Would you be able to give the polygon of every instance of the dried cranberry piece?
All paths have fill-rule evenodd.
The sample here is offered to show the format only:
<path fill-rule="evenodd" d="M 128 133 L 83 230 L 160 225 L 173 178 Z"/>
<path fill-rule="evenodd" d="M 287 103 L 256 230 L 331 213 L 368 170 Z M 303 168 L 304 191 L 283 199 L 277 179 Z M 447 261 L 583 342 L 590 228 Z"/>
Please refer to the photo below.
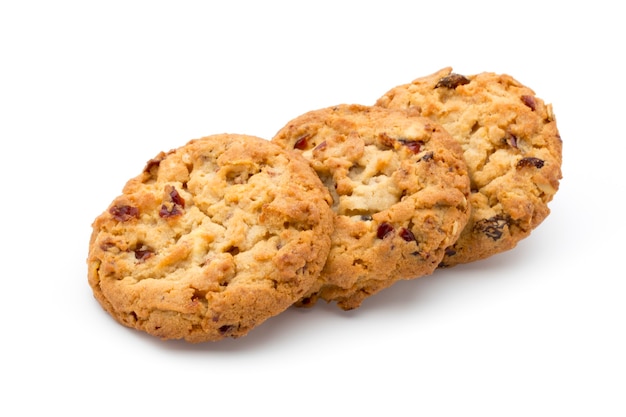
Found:
<path fill-rule="evenodd" d="M 522 102 L 532 110 L 535 111 L 536 107 L 536 101 L 534 97 L 530 95 L 522 95 L 521 98 Z"/>
<path fill-rule="evenodd" d="M 383 222 L 378 226 L 377 231 L 377 236 L 379 239 L 383 239 L 385 237 L 394 230 L 394 228 L 391 224 L 387 222 Z"/>
<path fill-rule="evenodd" d="M 164 153 L 160 153 L 158 156 L 148 161 L 144 169 L 144 172 L 150 173 L 151 172 L 153 168 L 158 168 L 162 160 L 164 159 L 165 155 Z"/>
<path fill-rule="evenodd" d="M 113 217 L 116 221 L 125 222 L 133 218 L 139 218 L 139 212 L 138 208 L 132 206 L 126 205 L 121 205 L 119 206 L 114 206 L 110 208 L 109 212 Z"/>
<path fill-rule="evenodd" d="M 468 84 L 471 81 L 463 75 L 452 73 L 451 74 L 439 80 L 435 87 L 435 88 L 446 87 L 444 88 L 454 89 L 459 86 Z"/>
<path fill-rule="evenodd" d="M 493 217 L 488 219 L 483 219 L 475 223 L 474 227 L 474 231 L 483 233 L 495 241 L 499 240 L 503 234 L 503 230 L 505 226 L 509 225 L 510 220 L 507 216 L 501 215 L 497 215 Z"/>
<path fill-rule="evenodd" d="M 182 210 L 179 209 L 177 205 L 173 205 L 171 209 L 168 209 L 166 205 L 164 203 L 159 211 L 159 216 L 163 218 L 169 218 L 178 216 L 183 214 Z"/>
<path fill-rule="evenodd" d="M 109 242 L 108 241 L 101 243 L 99 246 L 101 250 L 106 251 L 116 246 L 113 242 Z"/>
<path fill-rule="evenodd" d="M 294 149 L 305 150 L 308 146 L 308 139 L 309 139 L 311 135 L 309 134 L 305 134 L 297 139 L 294 145 Z"/>
<path fill-rule="evenodd" d="M 538 158 L 532 157 L 525 157 L 518 161 L 516 167 L 518 168 L 531 167 L 533 166 L 537 168 L 542 168 L 544 164 L 544 161 Z"/>
<path fill-rule="evenodd" d="M 137 249 L 134 251 L 136 259 L 142 262 L 154 255 L 154 251 L 144 246 L 140 247 L 142 248 Z"/>
<path fill-rule="evenodd" d="M 160 217 L 164 218 L 168 218 L 178 216 L 184 213 L 182 210 L 185 206 L 185 201 L 183 198 L 173 186 L 168 185 L 165 189 L 166 195 L 167 193 L 172 204 L 170 209 L 167 204 L 163 204 L 160 209 L 159 213 Z"/>
<path fill-rule="evenodd" d="M 518 139 L 515 135 L 511 134 L 507 134 L 507 136 L 502 139 L 503 142 L 507 144 L 513 148 L 517 149 L 518 147 Z"/>
<path fill-rule="evenodd" d="M 416 239 L 414 235 L 409 229 L 403 228 L 402 227 L 399 234 L 402 239 L 408 242 L 415 241 L 416 241 Z"/>
<path fill-rule="evenodd" d="M 185 206 L 185 201 L 174 187 L 171 187 L 171 191 L 169 193 L 171 200 L 174 204 L 182 207 L 183 209 Z"/>
<path fill-rule="evenodd" d="M 425 143 L 422 141 L 412 141 L 404 139 L 400 139 L 399 142 L 401 143 L 414 153 L 416 154 L 420 152 L 422 147 Z"/>

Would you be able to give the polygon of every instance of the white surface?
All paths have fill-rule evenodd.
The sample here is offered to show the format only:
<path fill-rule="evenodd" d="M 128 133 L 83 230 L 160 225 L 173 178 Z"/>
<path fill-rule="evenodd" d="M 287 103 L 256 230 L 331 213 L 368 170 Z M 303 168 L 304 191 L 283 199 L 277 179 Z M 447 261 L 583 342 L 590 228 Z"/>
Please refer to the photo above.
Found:
<path fill-rule="evenodd" d="M 623 40 L 626 34 L 615 2 L 568 3 L 534 2 L 434 2 L 410 8 L 409 2 L 388 0 L 380 4 L 315 1 L 307 5 L 278 2 L 219 2 L 217 7 L 194 2 L 1 2 L 0 11 L 0 92 L 2 264 L 0 380 L 3 384 L 0 415 L 147 415 L 274 415 L 571 416 L 626 416 L 624 217 L 622 201 L 625 148 Z M 153 155 L 200 136 L 225 132 L 244 133 L 269 138 L 289 120 L 305 111 L 345 102 L 370 104 L 390 88 L 449 65 L 464 74 L 489 71 L 510 73 L 554 106 L 564 144 L 564 178 L 548 219 L 513 251 L 397 285 L 366 301 L 358 311 L 342 312 L 333 305 L 319 305 L 311 310 L 290 310 L 257 328 L 245 338 L 201 345 L 161 341 L 117 325 L 94 300 L 86 281 L 86 258 L 91 222 Z"/>

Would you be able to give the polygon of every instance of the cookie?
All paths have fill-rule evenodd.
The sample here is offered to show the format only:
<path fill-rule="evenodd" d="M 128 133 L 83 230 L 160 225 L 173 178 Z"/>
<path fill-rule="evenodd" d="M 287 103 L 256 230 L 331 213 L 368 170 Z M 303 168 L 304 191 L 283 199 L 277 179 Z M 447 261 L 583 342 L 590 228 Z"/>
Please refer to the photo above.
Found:
<path fill-rule="evenodd" d="M 551 105 L 538 98 L 534 92 L 510 76 L 486 72 L 475 75 L 465 76 L 453 73 L 451 68 L 445 68 L 433 74 L 393 88 L 376 101 L 376 105 L 387 108 L 412 109 L 442 125 L 462 147 L 471 181 L 472 193 L 470 197 L 472 215 L 457 242 L 448 249 L 441 266 L 450 266 L 479 260 L 514 248 L 519 241 L 527 237 L 550 213 L 548 204 L 557 192 L 562 175 L 562 144 Z"/>
<path fill-rule="evenodd" d="M 327 258 L 333 224 L 330 195 L 308 163 L 297 153 L 284 150 L 267 140 L 248 135 L 220 134 L 191 141 L 179 148 L 159 155 L 148 162 L 141 174 L 127 182 L 122 192 L 93 223 L 88 256 L 88 280 L 97 301 L 120 323 L 163 339 L 184 339 L 192 343 L 240 337 L 268 319 L 285 310 L 304 295 L 315 282 Z"/>
<path fill-rule="evenodd" d="M 460 147 L 445 130 L 429 119 L 412 115 L 409 111 L 343 104 L 306 113 L 289 122 L 272 138 L 272 142 L 288 150 L 296 150 L 306 158 L 333 196 L 334 227 L 328 259 L 314 287 L 298 302 L 297 306 L 311 306 L 321 298 L 346 310 L 358 308 L 363 300 L 398 281 L 416 278 L 432 273 L 443 257 L 445 249 L 455 241 L 469 218 L 469 182 Z"/>

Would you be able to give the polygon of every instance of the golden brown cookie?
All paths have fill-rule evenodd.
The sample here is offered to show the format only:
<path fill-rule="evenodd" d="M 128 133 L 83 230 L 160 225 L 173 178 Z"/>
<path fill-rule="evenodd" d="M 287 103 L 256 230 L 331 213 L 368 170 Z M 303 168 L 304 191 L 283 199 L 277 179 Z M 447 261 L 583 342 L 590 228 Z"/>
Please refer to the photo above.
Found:
<path fill-rule="evenodd" d="M 379 99 L 375 104 L 387 108 L 412 109 L 442 125 L 462 147 L 471 181 L 471 196 L 472 216 L 456 243 L 448 249 L 441 266 L 450 266 L 482 259 L 513 248 L 549 215 L 548 204 L 557 192 L 561 178 L 562 144 L 551 105 L 538 98 L 533 91 L 510 76 L 485 72 L 475 75 L 465 76 L 453 73 L 451 68 L 445 68 L 433 74 L 393 88 Z"/>
<path fill-rule="evenodd" d="M 398 281 L 416 278 L 429 274 L 438 266 L 447 247 L 454 243 L 469 218 L 469 181 L 459 145 L 437 124 L 426 118 L 415 116 L 404 110 L 394 110 L 357 105 L 339 105 L 309 112 L 292 120 L 277 133 L 271 141 L 289 150 L 294 149 L 306 158 L 332 194 L 335 226 L 328 260 L 316 284 L 299 302 L 300 306 L 314 304 L 318 298 L 334 302 L 345 311 L 359 306 L 363 300 Z"/>
<path fill-rule="evenodd" d="M 314 283 L 325 262 L 329 250 L 333 219 L 330 195 L 308 163 L 298 153 L 286 151 L 266 140 L 246 135 L 222 134 L 191 141 L 183 146 L 150 160 L 141 174 L 127 182 L 122 192 L 94 222 L 88 257 L 88 281 L 97 300 L 119 323 L 164 339 L 184 339 L 190 342 L 216 341 L 228 337 L 236 338 L 244 335 L 267 319 L 285 310 L 304 295 Z"/>

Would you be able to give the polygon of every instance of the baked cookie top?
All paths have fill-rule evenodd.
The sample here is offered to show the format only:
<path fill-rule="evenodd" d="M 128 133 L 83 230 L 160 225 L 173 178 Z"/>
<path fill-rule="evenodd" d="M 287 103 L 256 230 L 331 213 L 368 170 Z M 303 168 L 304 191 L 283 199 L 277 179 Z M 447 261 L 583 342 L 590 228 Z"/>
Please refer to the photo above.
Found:
<path fill-rule="evenodd" d="M 333 219 L 330 195 L 308 163 L 297 153 L 287 151 L 264 139 L 246 135 L 220 134 L 191 141 L 179 148 L 159 155 L 149 161 L 140 175 L 128 181 L 122 192 L 94 222 L 88 257 L 88 281 L 97 300 L 120 323 L 164 339 L 184 339 L 190 342 L 216 341 L 228 337 L 241 337 L 269 318 L 283 311 L 304 295 L 314 283 L 325 262 L 329 250 Z"/>
<path fill-rule="evenodd" d="M 453 244 L 469 218 L 469 182 L 460 147 L 440 126 L 428 119 L 411 114 L 407 111 L 386 109 L 359 105 L 343 104 L 306 113 L 292 120 L 277 133 L 272 141 L 286 149 L 299 151 L 309 162 L 332 194 L 335 226 L 328 260 L 315 285 L 297 305 L 313 305 L 318 298 L 336 302 L 345 311 L 358 307 L 364 299 L 399 280 L 416 278 L 431 273 L 441 260 L 447 247 Z"/>
<path fill-rule="evenodd" d="M 413 109 L 443 126 L 462 147 L 471 181 L 472 193 L 470 197 L 472 216 L 456 243 L 447 252 L 441 266 L 450 266 L 482 259 L 513 248 L 549 215 L 548 205 L 557 191 L 561 177 L 562 144 L 551 105 L 538 98 L 533 91 L 510 76 L 486 72 L 475 75 L 465 76 L 453 73 L 451 68 L 445 68 L 433 74 L 393 88 L 376 101 L 376 105 L 388 108 Z"/>

